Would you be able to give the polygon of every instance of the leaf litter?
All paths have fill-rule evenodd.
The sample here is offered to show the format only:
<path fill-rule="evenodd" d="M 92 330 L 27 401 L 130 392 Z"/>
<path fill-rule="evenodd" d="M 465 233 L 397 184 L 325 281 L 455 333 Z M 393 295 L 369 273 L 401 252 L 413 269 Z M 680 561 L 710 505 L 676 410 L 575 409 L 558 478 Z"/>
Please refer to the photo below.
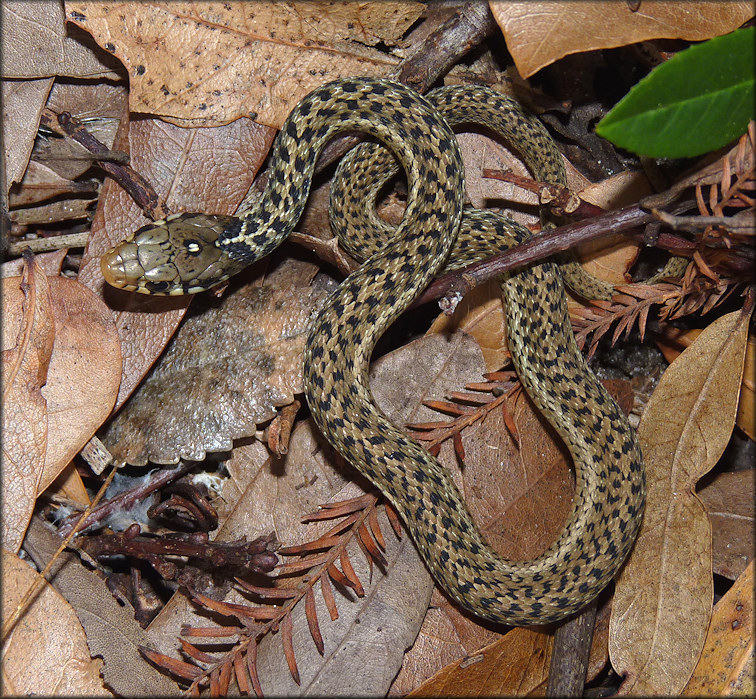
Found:
<path fill-rule="evenodd" d="M 66 74 L 80 75 L 84 66 L 90 75 L 107 75 L 111 79 L 122 74 L 108 69 L 119 65 L 115 58 L 120 56 L 129 68 L 132 108 L 140 100 L 153 100 L 159 112 L 176 110 L 170 118 L 179 125 L 209 124 L 211 129 L 179 129 L 145 115 L 129 123 L 128 118 L 121 120 L 121 130 L 114 147 L 131 151 L 132 163 L 155 180 L 162 194 L 169 199 L 169 209 L 193 209 L 231 213 L 248 189 L 274 135 L 274 130 L 252 122 L 246 115 L 258 111 L 261 120 L 277 125 L 292 105 L 309 88 L 339 74 L 350 74 L 349 65 L 361 65 L 360 73 L 394 74 L 392 71 L 407 68 L 401 59 L 415 48 L 410 44 L 414 37 L 435 36 L 427 33 L 428 22 L 420 23 L 418 33 L 405 34 L 408 27 L 418 18 L 417 11 L 423 9 L 414 3 L 381 3 L 372 6 L 362 3 L 326 4 L 270 4 L 278 16 L 267 20 L 261 3 L 215 5 L 181 17 L 178 13 L 184 6 L 177 3 L 168 5 L 167 15 L 160 3 L 142 4 L 135 7 L 148 18 L 168 17 L 168 22 L 155 22 L 156 38 L 167 46 L 169 50 L 139 54 L 139 47 L 132 46 L 138 30 L 118 34 L 124 23 L 116 12 L 102 22 L 100 3 L 68 3 L 66 10 L 70 17 L 84 26 L 82 16 L 88 11 L 97 26 L 93 30 L 107 48 L 97 53 L 99 62 L 87 63 L 94 55 L 91 37 L 83 43 L 73 45 L 64 31 L 62 18 L 41 24 L 53 27 L 53 35 L 64 37 L 69 50 L 66 57 Z M 223 693 L 236 677 L 242 690 L 250 693 L 261 689 L 260 683 L 272 682 L 265 688 L 275 694 L 278 686 L 294 686 L 292 672 L 295 671 L 304 685 L 334 692 L 344 691 L 343 677 L 353 677 L 356 663 L 362 669 L 374 661 L 371 655 L 359 657 L 343 667 L 341 685 L 335 680 L 329 684 L 328 668 L 313 670 L 319 657 L 326 666 L 335 660 L 327 654 L 332 646 L 349 658 L 349 643 L 339 645 L 339 635 L 329 636 L 329 626 L 336 623 L 353 604 L 361 610 L 371 597 L 371 581 L 380 579 L 383 556 L 390 566 L 391 548 L 399 543 L 383 515 L 375 515 L 378 510 L 365 509 L 365 525 L 361 528 L 355 521 L 353 533 L 347 533 L 348 528 L 335 530 L 323 539 L 321 534 L 304 533 L 300 523 L 302 513 L 312 511 L 332 498 L 341 499 L 348 496 L 340 491 L 345 473 L 338 474 L 343 465 L 323 461 L 321 467 L 313 465 L 329 448 L 312 434 L 307 422 L 294 426 L 290 450 L 301 451 L 302 469 L 295 471 L 296 478 L 288 484 L 284 475 L 294 462 L 274 458 L 259 441 L 238 440 L 228 462 L 228 477 L 220 497 L 215 499 L 221 522 L 226 522 L 224 534 L 229 541 L 238 538 L 238 534 L 279 531 L 279 539 L 288 545 L 284 550 L 295 551 L 294 546 L 304 546 L 301 553 L 287 557 L 292 582 L 297 573 L 292 566 L 304 565 L 300 559 L 321 554 L 306 547 L 321 543 L 325 554 L 338 556 L 320 580 L 324 585 L 304 586 L 302 601 L 277 627 L 281 634 L 270 636 L 259 649 L 255 643 L 249 647 L 261 653 L 250 661 L 250 655 L 246 658 L 246 669 L 240 666 L 241 656 L 235 657 L 233 663 L 216 668 L 209 679 L 213 693 Z M 590 44 L 601 32 L 575 31 L 575 12 L 593 13 L 606 27 L 620 25 L 636 34 L 624 41 L 640 41 L 650 19 L 657 27 L 671 26 L 674 36 L 691 36 L 690 31 L 698 31 L 697 39 L 723 32 L 723 28 L 742 21 L 737 13 L 743 12 L 750 16 L 753 9 L 743 3 L 685 3 L 679 13 L 675 8 L 673 22 L 664 19 L 670 8 L 651 3 L 628 3 L 620 8 L 600 3 L 590 7 L 573 7 L 573 3 L 540 3 L 548 17 L 573 25 L 571 30 L 560 33 L 559 41 L 545 42 L 538 39 L 540 28 L 531 22 L 527 33 L 504 21 L 499 12 L 512 10 L 516 14 L 524 6 L 532 11 L 534 3 L 497 3 L 495 10 L 511 51 L 523 72 L 554 60 L 558 53 L 577 53 L 593 46 Z M 634 285 L 620 300 L 624 307 L 605 313 L 598 306 L 596 326 L 586 331 L 586 338 L 605 320 L 606 327 L 619 320 L 617 334 L 631 331 L 635 325 L 649 333 L 647 337 L 656 337 L 653 314 L 647 314 L 647 308 L 662 305 L 662 319 L 717 310 L 718 303 L 726 310 L 739 302 L 734 292 L 744 272 L 730 269 L 719 264 L 727 262 L 729 246 L 742 246 L 742 236 L 723 234 L 716 226 L 697 239 L 719 239 L 726 250 L 712 252 L 703 244 L 694 251 L 694 264 L 691 264 L 681 287 L 666 299 L 662 294 L 652 300 L 652 293 Z M 464 673 L 485 667 L 486 658 L 492 655 L 485 647 L 496 641 L 496 633 L 466 620 L 440 597 L 435 597 L 425 622 L 434 617 L 441 622 L 423 629 L 412 653 L 404 657 L 405 672 L 400 675 L 401 684 L 395 684 L 392 692 L 400 686 L 406 691 L 447 662 L 458 660 L 458 667 L 453 671 L 461 673 L 449 684 L 460 691 L 479 695 L 484 687 L 492 693 L 505 686 L 493 674 L 478 676 Z M 113 307 L 115 325 L 122 338 L 125 367 L 116 405 L 121 406 L 149 369 L 182 318 L 186 302 L 139 299 L 107 292 L 104 299 Z M 752 548 L 747 535 L 737 523 L 752 520 L 752 512 L 734 495 L 750 492 L 735 474 L 719 474 L 700 489 L 700 498 L 706 505 L 714 533 L 713 564 L 717 572 L 732 578 L 742 571 Z M 37 119 L 28 117 L 43 111 L 53 80 L 33 71 L 38 67 L 27 55 L 34 41 L 14 41 L 14 47 L 23 61 L 16 63 L 26 69 L 31 67 L 33 72 L 22 74 L 34 78 L 3 82 L 4 102 L 9 104 L 7 125 L 13 136 L 8 154 L 9 182 L 20 179 L 32 147 Z M 124 231 L 135 227 L 145 221 L 128 196 L 110 181 L 105 184 L 80 277 L 98 296 L 103 294 L 97 259 Z M 753 162 L 742 174 L 736 174 L 734 185 L 727 179 L 738 168 L 717 164 L 713 181 L 699 168 L 693 176 L 700 179 L 697 195 L 700 216 L 721 219 L 737 198 L 746 207 L 752 207 Z M 214 86 L 220 94 L 204 94 L 201 92 L 208 83 L 189 85 L 204 70 L 193 56 L 182 63 L 189 73 L 176 68 L 182 62 L 173 60 L 170 48 L 177 37 L 189 37 L 195 47 L 210 20 L 220 19 L 223 39 L 212 47 L 225 47 L 220 82 Z M 468 378 L 433 398 L 439 404 L 457 400 L 460 390 L 468 383 L 481 383 L 484 371 L 498 371 L 507 354 L 499 349 L 503 335 L 499 309 L 470 308 L 469 329 L 486 348 L 486 366 L 476 377 Z M 158 618 L 166 620 L 150 629 L 150 638 L 162 637 L 166 652 L 177 657 L 181 647 L 187 660 L 189 656 L 201 663 L 206 659 L 203 651 L 192 650 L 185 639 L 179 642 L 183 622 L 193 626 L 207 626 L 207 619 L 190 612 L 192 605 L 181 596 L 174 596 Z M 474 459 L 477 451 L 485 453 L 492 445 L 484 431 L 486 427 L 511 436 L 511 425 L 502 424 L 503 414 L 498 412 L 486 417 L 487 422 L 456 432 L 441 447 L 441 456 L 454 467 L 461 453 L 467 459 Z M 674 676 L 674 685 L 667 684 L 664 674 L 642 669 L 651 691 L 680 691 L 692 666 L 695 653 L 676 653 L 674 647 L 658 654 L 657 665 L 649 664 L 647 667 L 662 667 Z M 500 474 L 483 472 L 465 482 L 465 473 L 458 480 L 471 498 L 478 490 L 489 496 L 480 510 L 484 519 L 496 525 L 498 512 L 507 507 L 499 497 Z M 749 645 L 751 623 L 739 627 L 746 630 L 742 638 L 726 632 L 728 622 L 733 632 L 737 622 L 747 618 L 739 615 L 737 604 L 733 607 L 717 606 L 726 622 L 720 626 L 712 623 L 713 647 L 722 642 L 726 650 Z M 529 681 L 535 691 L 542 689 L 545 659 L 541 651 L 525 652 L 518 656 L 506 653 L 507 662 L 525 679 L 517 688 L 519 691 Z M 528 489 L 537 493 L 541 478 L 529 473 L 521 494 L 515 493 L 515 500 L 523 500 L 510 506 L 511 515 L 523 523 L 538 518 L 539 524 L 541 509 L 527 509 Z M 635 640 L 623 639 L 615 621 L 610 635 L 597 631 L 597 642 L 603 646 L 603 652 L 596 652 L 596 663 L 601 663 L 611 637 L 613 652 L 620 652 L 619 668 L 630 650 L 632 652 Z M 719 675 L 738 682 L 749 656 L 726 652 L 707 656 L 714 658 L 715 671 L 725 668 Z M 753 434 L 753 413 L 747 411 L 747 397 L 752 390 L 752 357 L 748 359 L 750 373 L 743 379 L 738 424 L 749 434 Z M 703 660 L 710 650 L 704 650 L 688 687 L 689 693 L 708 686 L 717 673 Z M 269 79 L 276 79 L 274 63 L 265 57 L 276 46 L 276 59 L 284 55 L 297 57 L 289 63 L 291 82 L 280 80 L 273 86 Z M 498 85 L 504 77 L 482 61 L 465 68 L 479 80 Z M 58 484 L 47 490 L 60 499 L 62 493 L 79 491 L 87 497 L 77 471 L 71 461 L 65 471 L 71 490 L 55 490 Z M 514 539 L 519 530 L 501 536 L 501 544 L 521 547 L 544 545 L 539 535 L 526 534 L 525 544 Z M 25 447 L 37 449 L 36 461 L 26 465 L 31 469 L 31 480 L 42 477 L 38 468 L 43 459 L 42 438 L 36 436 Z M 444 15 L 444 21 L 463 24 L 476 10 L 464 5 Z M 251 29 L 261 34 L 251 53 L 231 48 L 240 36 L 247 41 Z M 699 600 L 693 600 L 693 610 L 680 606 L 677 615 L 690 615 L 695 621 L 696 640 L 701 638 Z M 13 504 L 21 513 L 14 536 L 23 534 L 25 514 L 37 494 Z M 235 56 L 244 58 L 253 67 L 253 79 L 235 80 L 241 64 L 234 64 Z M 516 419 L 518 435 L 526 448 L 531 442 L 529 422 L 521 416 Z M 526 650 L 531 643 L 527 630 L 520 630 L 506 642 Z M 665 609 L 660 617 L 647 617 L 638 632 L 642 639 L 647 631 L 664 623 Z M 24 206 L 40 200 L 31 189 L 41 181 L 29 178 L 20 190 L 28 198 Z M 392 653 L 386 655 L 391 674 L 396 666 L 402 644 L 392 637 Z M 258 672 L 268 661 L 263 652 L 269 653 L 281 679 L 265 680 L 267 670 Z M 65 190 L 71 185 L 58 179 L 44 179 L 45 186 L 65 197 Z M 733 595 L 753 588 L 747 571 L 733 588 Z M 81 116 L 97 117 L 88 107 L 100 98 L 93 95 L 72 110 L 83 109 Z M 625 275 L 629 258 L 607 264 L 612 274 Z M 148 81 L 163 77 L 168 95 L 164 91 L 142 89 Z M 106 8 L 126 10 L 126 15 L 135 16 L 129 3 L 108 3 Z M 225 121 L 239 113 L 245 116 L 227 127 L 217 127 L 218 119 Z M 417 590 L 417 582 L 424 571 L 412 573 L 406 588 Z M 428 422 L 434 418 L 429 411 L 404 420 Z M 71 431 L 79 433 L 73 440 L 75 445 L 87 435 L 72 420 Z M 178 19 L 186 34 L 164 30 Z M 689 389 L 687 379 L 676 381 L 672 392 Z M 346 535 L 350 542 L 344 554 L 335 541 Z M 112 664 L 118 648 L 103 644 Z M 423 600 L 400 600 L 406 614 L 410 601 L 423 608 Z M 679 193 L 697 183 L 678 184 L 669 191 Z M 46 271 L 47 275 L 58 275 L 60 258 Z M 401 638 L 410 638 L 414 622 L 404 626 Z M 539 662 L 540 671 L 528 673 L 528 662 Z M 336 251 L 332 259 L 340 270 L 345 266 Z M 612 12 L 624 13 L 625 19 L 608 21 Z M 667 557 L 676 558 L 676 544 L 667 547 Z M 79 204 L 73 216 L 81 218 L 87 209 Z M 656 421 L 656 431 L 664 433 L 666 421 Z M 31 483 L 28 473 L 21 482 L 12 485 L 25 487 Z M 414 361 L 427 364 L 428 349 Z M 51 207 L 46 214 L 65 220 L 61 209 L 57 215 Z M 685 497 L 693 488 L 695 479 L 688 478 Z M 339 527 L 337 520 L 312 526 Z M 591 17 L 578 23 L 578 27 L 591 27 Z M 308 43 L 313 29 L 321 42 Z M 496 291 L 481 294 L 490 304 Z M 105 35 L 112 28 L 116 40 L 110 43 Z M 176 660 L 176 669 L 191 667 L 188 663 Z M 74 34 L 79 40 L 90 36 L 77 29 Z M 526 401 L 521 397 L 515 402 L 516 413 Z M 742 146 L 745 155 L 752 154 L 752 144 Z M 249 606 L 251 593 L 237 602 Z M 243 24 L 245 29 L 233 36 L 233 28 Z M 35 389 L 33 381 L 29 395 L 33 396 L 35 390 L 47 392 L 47 388 Z M 360 641 L 369 648 L 374 635 Z M 545 496 L 546 511 L 551 507 L 551 495 Z M 435 45 L 423 54 L 433 59 Z M 679 225 L 684 217 L 672 217 L 672 224 Z M 385 688 L 384 678 L 377 680 L 375 687 Z M 256 28 L 249 14 L 258 12 Z M 668 324 L 662 326 L 666 339 L 670 336 Z M 437 8 L 428 8 L 427 17 L 433 17 Z M 544 56 L 543 47 L 558 52 Z M 473 137 L 474 150 L 484 150 Z M 309 438 L 302 439 L 302 430 L 310 430 Z M 6 3 L 23 10 L 24 3 Z M 59 56 L 54 56 L 51 65 L 60 65 Z M 261 77 L 268 84 L 256 84 L 255 77 Z M 375 516 L 380 523 L 380 535 L 374 525 Z M 647 650 L 643 643 L 637 644 L 641 654 Z M 296 505 L 283 504 L 292 496 Z M 85 56 L 75 54 L 85 45 Z M 453 42 L 453 51 L 465 41 Z M 657 51 L 657 44 L 642 45 Z M 430 82 L 438 78 L 438 73 L 430 74 Z M 556 469 L 543 479 L 556 477 Z M 38 691 L 51 691 L 49 683 Z M 289 19 L 287 27 L 276 20 Z M 53 55 L 48 44 L 41 49 Z M 254 95 L 248 102 L 242 92 Z M 729 545 L 733 555 L 723 555 Z M 343 523 L 355 514 L 344 514 Z M 312 652 L 315 665 L 305 654 Z M 732 375 L 728 376 L 728 386 L 733 386 Z M 401 538 L 402 545 L 407 545 L 408 537 Z M 340 615 L 332 622 L 334 609 Z M 177 96 L 176 85 L 184 91 Z M 735 361 L 730 372 L 737 372 Z M 538 439 L 531 440 L 533 445 L 539 445 Z M 522 87 L 522 79 L 513 82 Z M 360 497 L 360 492 L 352 492 L 352 496 Z M 188 674 L 196 678 L 196 669 Z M 487 479 L 495 478 L 493 487 Z M 134 656 L 134 663 L 144 662 Z M 88 354 L 87 363 L 95 360 Z M 523 515 L 516 514 L 520 505 Z M 327 657 L 320 656 L 319 647 Z M 201 13 L 216 12 L 216 16 Z M 353 603 L 345 604 L 348 597 Z"/>
<path fill-rule="evenodd" d="M 116 460 L 136 465 L 177 463 L 181 459 L 202 461 L 208 452 L 230 451 L 234 440 L 255 435 L 258 424 L 270 421 L 276 414 L 276 408 L 287 405 L 303 390 L 301 358 L 310 322 L 336 284 L 323 276 L 312 281 L 318 271 L 314 265 L 288 260 L 266 275 L 262 285 L 245 284 L 222 299 L 204 298 L 195 303 L 178 332 L 138 390 L 102 433 L 102 438 Z"/>

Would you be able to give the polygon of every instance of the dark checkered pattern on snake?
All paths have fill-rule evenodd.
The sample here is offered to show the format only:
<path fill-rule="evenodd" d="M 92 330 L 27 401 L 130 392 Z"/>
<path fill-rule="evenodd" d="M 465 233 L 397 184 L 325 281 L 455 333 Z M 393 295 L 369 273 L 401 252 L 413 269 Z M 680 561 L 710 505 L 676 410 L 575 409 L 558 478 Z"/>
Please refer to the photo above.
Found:
<path fill-rule="evenodd" d="M 292 230 L 304 207 L 318 154 L 333 135 L 344 130 L 362 130 L 384 143 L 397 157 L 408 177 L 408 207 L 402 223 L 389 240 L 338 288 L 312 327 L 305 351 L 305 385 L 312 416 L 331 444 L 378 487 L 400 513 L 431 573 L 453 599 L 476 615 L 495 621 L 526 624 L 550 623 L 576 611 L 593 598 L 615 574 L 633 542 L 643 509 L 644 483 L 641 455 L 632 431 L 618 407 L 588 369 L 572 338 L 559 269 L 553 262 L 532 266 L 508 277 L 502 286 L 507 308 L 511 349 L 524 386 L 567 443 L 575 463 L 576 488 L 572 511 L 560 536 L 545 553 L 531 561 L 506 561 L 485 543 L 450 477 L 436 459 L 389 422 L 373 403 L 367 375 L 370 356 L 378 338 L 442 267 L 454 243 L 462 218 L 463 180 L 461 159 L 455 136 L 437 110 L 423 98 L 402 85 L 379 79 L 344 79 L 317 89 L 300 102 L 283 126 L 274 147 L 268 182 L 259 205 L 241 218 L 184 214 L 138 231 L 103 258 L 102 268 L 110 284 L 147 293 L 189 293 L 208 288 L 273 250 Z M 528 157 L 537 177 L 552 179 L 561 171 L 550 140 L 519 107 L 508 115 L 518 148 Z M 477 238 L 497 237 L 497 248 L 512 246 L 528 233 L 502 218 L 477 212 L 465 214 L 465 225 Z M 474 110 L 477 96 L 459 108 Z M 494 94 L 487 90 L 485 100 L 495 103 Z"/>

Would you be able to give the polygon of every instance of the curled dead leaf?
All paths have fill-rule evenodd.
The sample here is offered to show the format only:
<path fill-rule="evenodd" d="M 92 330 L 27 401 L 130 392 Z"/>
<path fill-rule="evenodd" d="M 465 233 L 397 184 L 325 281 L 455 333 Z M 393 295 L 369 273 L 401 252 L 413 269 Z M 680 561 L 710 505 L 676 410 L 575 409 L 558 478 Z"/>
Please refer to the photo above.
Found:
<path fill-rule="evenodd" d="M 316 268 L 311 264 L 288 260 L 267 276 L 263 286 L 248 284 L 227 295 L 221 302 L 211 297 L 200 298 L 162 357 L 128 403 L 103 431 L 102 438 L 117 461 L 143 465 L 148 461 L 169 464 L 182 459 L 201 460 L 206 453 L 231 450 L 233 440 L 254 435 L 258 425 L 275 417 L 276 408 L 292 403 L 295 394 L 302 391 L 302 354 L 311 317 L 318 311 L 333 286 L 329 279 L 320 276 L 311 284 Z"/>
<path fill-rule="evenodd" d="M 692 40 L 703 40 L 732 31 L 753 16 L 753 7 L 747 2 L 642 2 L 641 11 L 634 12 L 629 3 L 603 0 L 588 3 L 577 0 L 506 1 L 498 0 L 491 3 L 492 12 L 506 39 L 508 48 L 521 75 L 526 78 L 566 55 L 604 48 L 612 48 L 656 38 L 674 38 Z"/>
<path fill-rule="evenodd" d="M 42 390 L 46 382 L 54 344 L 55 330 L 54 309 L 47 278 L 33 260 L 25 267 L 24 276 L 5 280 L 0 291 L 2 295 L 2 313 L 4 325 L 2 336 L 2 399 L 3 409 L 2 480 L 3 492 L 2 545 L 10 551 L 18 552 L 31 516 L 44 466 L 48 440 L 48 406 Z"/>
<path fill-rule="evenodd" d="M 51 585 L 47 583 L 24 612 L 9 634 L 3 646 L 3 696 L 62 695 L 113 696 L 104 688 L 100 675 L 102 661 L 91 659 L 84 632 L 74 610 Z M 37 574 L 32 567 L 5 549 L 2 553 L 2 619 L 8 619 L 29 587 L 35 583 Z"/>
<path fill-rule="evenodd" d="M 702 504 L 693 492 L 697 481 L 715 465 L 730 438 L 736 414 L 738 390 L 742 374 L 749 316 L 737 311 L 717 319 L 666 370 L 647 406 L 638 431 L 647 471 L 647 501 L 643 522 L 633 551 L 617 581 L 611 621 L 610 653 L 615 670 L 626 678 L 620 692 L 638 694 L 678 694 L 686 684 L 699 658 L 710 618 L 713 595 L 710 523 Z M 685 634 L 680 634 L 680 618 L 685 618 Z"/>

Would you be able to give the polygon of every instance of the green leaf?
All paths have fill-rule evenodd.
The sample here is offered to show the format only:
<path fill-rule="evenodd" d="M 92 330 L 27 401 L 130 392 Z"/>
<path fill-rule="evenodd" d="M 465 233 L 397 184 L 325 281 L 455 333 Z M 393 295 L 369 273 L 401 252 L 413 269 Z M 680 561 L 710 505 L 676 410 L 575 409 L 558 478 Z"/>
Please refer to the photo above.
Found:
<path fill-rule="evenodd" d="M 596 133 L 621 147 L 639 154 L 659 158 L 676 158 L 696 156 L 719 148 L 741 135 L 746 129 L 749 120 L 754 118 L 754 94 L 755 27 L 748 27 L 688 48 L 656 68 L 635 86 L 597 125 Z"/>

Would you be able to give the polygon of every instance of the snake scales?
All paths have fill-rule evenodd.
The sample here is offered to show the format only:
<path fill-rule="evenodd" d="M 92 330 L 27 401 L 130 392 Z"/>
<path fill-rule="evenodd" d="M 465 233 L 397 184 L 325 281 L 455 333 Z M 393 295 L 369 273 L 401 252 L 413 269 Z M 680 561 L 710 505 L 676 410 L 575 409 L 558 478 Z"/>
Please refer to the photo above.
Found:
<path fill-rule="evenodd" d="M 371 352 L 380 336 L 445 263 L 461 227 L 460 255 L 482 256 L 520 242 L 528 232 L 499 215 L 463 210 L 463 168 L 456 139 L 448 124 L 427 100 L 400 84 L 378 79 L 345 79 L 314 90 L 294 108 L 276 139 L 266 188 L 257 206 L 241 218 L 186 213 L 139 230 L 103 257 L 102 269 L 109 284 L 145 293 L 176 294 L 203 291 L 271 252 L 291 231 L 303 211 L 318 154 L 329 139 L 342 130 L 361 130 L 381 141 L 401 163 L 408 181 L 408 205 L 402 224 L 374 251 L 383 226 L 364 210 L 373 181 L 378 182 L 392 166 L 375 146 L 367 161 L 341 179 L 342 194 L 353 202 L 331 207 L 353 250 L 364 244 L 371 257 L 342 283 L 313 325 L 305 351 L 305 388 L 312 415 L 329 441 L 385 494 L 402 516 L 429 570 L 451 597 L 474 614 L 493 621 L 526 624 L 550 623 L 579 610 L 612 579 L 635 538 L 644 503 L 644 477 L 640 450 L 625 417 L 585 364 L 572 336 L 559 267 L 551 262 L 528 267 L 502 280 L 510 347 L 526 390 L 566 442 L 575 462 L 576 488 L 571 514 L 560 536 L 548 550 L 532 561 L 508 561 L 497 555 L 483 540 L 454 484 L 438 461 L 388 421 L 372 402 L 367 373 Z M 434 97 L 453 120 L 483 123 L 505 134 L 521 151 L 536 178 L 562 183 L 564 175 L 558 153 L 542 126 L 510 101 L 485 88 L 446 89 Z M 567 267 L 570 282 L 590 291 L 592 282 L 576 268 Z M 365 244 L 354 242 L 355 227 L 364 235 Z M 468 251 L 483 239 L 482 253 Z"/>

